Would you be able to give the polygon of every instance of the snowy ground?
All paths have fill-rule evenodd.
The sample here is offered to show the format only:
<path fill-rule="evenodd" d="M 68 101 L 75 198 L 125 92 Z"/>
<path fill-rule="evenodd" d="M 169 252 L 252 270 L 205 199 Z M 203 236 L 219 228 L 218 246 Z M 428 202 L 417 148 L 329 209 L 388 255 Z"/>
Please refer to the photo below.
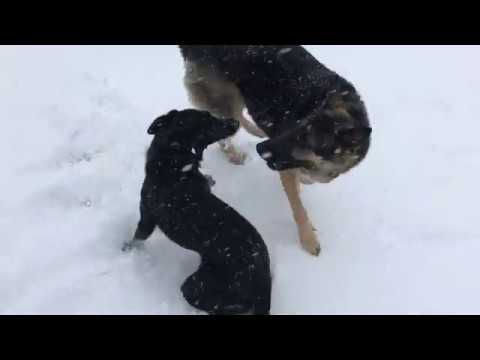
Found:
<path fill-rule="evenodd" d="M 274 279 L 272 313 L 277 314 L 383 314 L 480 313 L 480 260 L 480 232 L 477 202 L 480 165 L 479 119 L 477 110 L 480 102 L 480 47 L 358 47 L 307 46 L 323 62 L 355 83 L 368 104 L 374 130 L 373 149 L 364 164 L 332 184 L 307 187 L 303 196 L 318 229 L 324 252 L 317 259 L 301 251 L 288 206 L 276 176 L 255 153 L 256 139 L 242 133 L 237 142 L 251 157 L 243 168 L 226 163 L 215 146 L 208 150 L 203 167 L 217 180 L 216 193 L 246 216 L 261 232 L 270 249 Z M 176 247 L 157 231 L 144 252 L 120 253 L 121 243 L 132 236 L 138 217 L 139 190 L 143 179 L 144 152 L 150 140 L 145 129 L 158 114 L 189 106 L 180 80 L 183 76 L 181 58 L 175 46 L 135 47 L 1 47 L 0 52 L 0 151 L 3 168 L 0 178 L 0 314 L 197 314 L 182 300 L 178 286 L 198 265 L 197 255 Z"/>

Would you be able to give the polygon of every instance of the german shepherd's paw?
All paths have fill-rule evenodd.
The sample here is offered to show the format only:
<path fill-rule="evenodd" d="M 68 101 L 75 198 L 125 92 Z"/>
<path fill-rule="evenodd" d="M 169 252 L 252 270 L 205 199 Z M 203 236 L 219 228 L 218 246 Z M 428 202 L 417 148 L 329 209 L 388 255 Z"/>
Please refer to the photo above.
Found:
<path fill-rule="evenodd" d="M 229 154 L 228 153 L 228 158 L 231 163 L 237 165 L 244 165 L 247 159 L 247 153 L 240 151 L 236 151 L 236 152 Z"/>
<path fill-rule="evenodd" d="M 303 248 L 309 253 L 314 256 L 319 256 L 321 251 L 321 247 L 317 238 L 315 231 L 313 227 L 309 227 L 300 231 L 300 241 L 302 245 Z"/>
<path fill-rule="evenodd" d="M 244 152 L 240 150 L 233 144 L 231 139 L 227 139 L 219 142 L 220 148 L 231 164 L 240 165 L 246 164 L 245 163 L 247 159 L 247 153 Z"/>
<path fill-rule="evenodd" d="M 248 156 L 247 153 L 241 151 L 235 148 L 231 147 L 232 148 L 222 149 L 222 150 L 225 155 L 230 163 L 237 165 L 244 165 L 246 161 Z"/>

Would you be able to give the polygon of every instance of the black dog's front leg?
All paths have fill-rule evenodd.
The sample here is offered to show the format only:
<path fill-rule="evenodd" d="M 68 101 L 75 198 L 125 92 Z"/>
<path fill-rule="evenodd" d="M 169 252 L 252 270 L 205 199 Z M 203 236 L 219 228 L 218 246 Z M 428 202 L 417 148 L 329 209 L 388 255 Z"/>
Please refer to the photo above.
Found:
<path fill-rule="evenodd" d="M 154 230 L 156 225 L 153 217 L 146 208 L 142 204 L 140 208 L 140 213 L 141 217 L 137 227 L 136 231 L 132 240 L 124 244 L 122 248 L 122 251 L 126 252 L 130 251 L 134 248 L 138 248 L 142 246 L 145 241 L 151 236 Z"/>

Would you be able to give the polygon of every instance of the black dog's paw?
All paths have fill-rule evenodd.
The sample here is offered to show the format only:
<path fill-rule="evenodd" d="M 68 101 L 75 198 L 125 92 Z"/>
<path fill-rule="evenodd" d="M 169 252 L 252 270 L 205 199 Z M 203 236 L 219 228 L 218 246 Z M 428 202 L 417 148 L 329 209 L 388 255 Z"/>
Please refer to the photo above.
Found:
<path fill-rule="evenodd" d="M 144 245 L 144 242 L 142 241 L 137 240 L 133 240 L 123 244 L 122 249 L 121 247 L 122 252 L 129 252 L 135 249 L 142 249 Z"/>

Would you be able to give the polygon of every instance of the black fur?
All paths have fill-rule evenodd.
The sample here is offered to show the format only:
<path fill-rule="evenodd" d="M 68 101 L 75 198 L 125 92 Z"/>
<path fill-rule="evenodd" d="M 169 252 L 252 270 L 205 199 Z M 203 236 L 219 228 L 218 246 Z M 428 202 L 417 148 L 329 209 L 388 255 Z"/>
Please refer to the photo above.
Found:
<path fill-rule="evenodd" d="M 212 117 L 209 113 L 191 110 L 169 112 L 166 116 L 158 118 L 147 131 L 155 136 L 147 154 L 146 175 L 141 194 L 141 217 L 133 242 L 126 245 L 125 250 L 134 244 L 147 239 L 157 226 L 174 242 L 182 247 L 199 253 L 201 257 L 201 267 L 185 281 L 181 288 L 184 297 L 191 305 L 210 314 L 238 314 L 252 312 L 259 315 L 270 313 L 271 282 L 268 250 L 260 235 L 248 221 L 232 208 L 211 193 L 208 180 L 199 170 L 203 151 L 209 145 L 234 134 L 238 129 L 239 123 L 233 120 L 225 121 Z"/>
<path fill-rule="evenodd" d="M 269 166 L 275 170 L 303 167 L 308 169 L 309 165 L 294 156 L 294 150 L 305 150 L 336 164 L 343 170 L 357 164 L 366 156 L 370 146 L 370 136 L 371 130 L 365 105 L 352 84 L 323 65 L 301 46 L 293 45 L 181 45 L 180 49 L 185 60 L 208 67 L 225 80 L 236 85 L 240 91 L 251 116 L 258 126 L 267 134 L 270 139 L 259 145 L 257 150 L 266 160 Z M 343 156 L 338 155 L 339 147 L 343 151 Z"/>

